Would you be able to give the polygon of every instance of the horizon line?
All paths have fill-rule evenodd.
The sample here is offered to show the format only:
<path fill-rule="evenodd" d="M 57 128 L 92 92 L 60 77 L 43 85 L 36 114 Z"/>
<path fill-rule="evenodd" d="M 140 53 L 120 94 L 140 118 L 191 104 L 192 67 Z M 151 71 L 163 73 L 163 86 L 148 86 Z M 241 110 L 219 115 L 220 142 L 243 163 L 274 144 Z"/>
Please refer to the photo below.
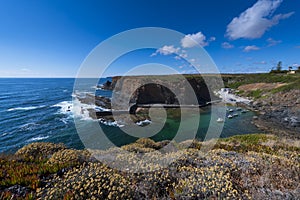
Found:
<path fill-rule="evenodd" d="M 207 73 L 199 74 L 201 73 L 193 74 L 180 74 L 183 75 L 202 75 L 206 74 L 210 75 L 215 74 L 225 75 L 236 74 L 266 74 L 270 72 L 224 72 L 222 73 Z M 63 77 L 59 76 L 55 77 L 56 76 L 51 77 L 47 77 L 43 76 L 39 77 L 21 77 L 15 76 L 17 77 L 9 76 L 0 76 L 0 79 L 9 78 L 29 78 L 33 79 L 36 78 L 45 78 L 43 79 L 50 78 L 48 79 L 55 78 L 74 78 L 72 79 L 81 78 L 100 78 L 98 77 L 73 77 L 69 76 Z M 137 74 L 135 75 L 126 75 L 129 76 L 161 76 L 176 75 L 180 75 L 178 74 Z M 103 78 L 116 77 L 121 76 L 123 75 L 108 75 L 110 76 L 101 77 Z"/>

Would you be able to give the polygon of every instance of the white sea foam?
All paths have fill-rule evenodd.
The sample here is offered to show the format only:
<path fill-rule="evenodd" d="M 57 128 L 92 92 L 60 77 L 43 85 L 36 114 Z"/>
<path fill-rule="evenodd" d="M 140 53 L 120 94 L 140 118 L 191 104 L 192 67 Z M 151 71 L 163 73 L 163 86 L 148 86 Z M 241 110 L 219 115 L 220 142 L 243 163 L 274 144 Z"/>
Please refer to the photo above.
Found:
<path fill-rule="evenodd" d="M 63 101 L 59 103 L 52 106 L 53 107 L 60 107 L 59 113 L 62 114 L 66 114 L 71 113 L 72 109 L 73 106 L 72 101 Z"/>
<path fill-rule="evenodd" d="M 26 141 L 29 142 L 42 140 L 49 138 L 49 136 L 39 136 L 32 138 Z"/>
<path fill-rule="evenodd" d="M 100 85 L 90 87 L 93 89 L 98 90 L 104 90 L 102 89 L 103 85 L 104 84 L 100 84 Z"/>
<path fill-rule="evenodd" d="M 100 106 L 96 106 L 93 108 L 97 111 L 112 111 L 109 109 L 107 109 Z"/>
<path fill-rule="evenodd" d="M 153 122 L 147 119 L 142 121 L 141 121 L 135 123 L 139 126 L 144 126 L 149 124 Z"/>
<path fill-rule="evenodd" d="M 19 128 L 25 131 L 31 131 L 35 129 L 40 125 L 36 123 L 26 123 L 28 124 L 24 124 L 20 126 L 19 127 Z"/>
<path fill-rule="evenodd" d="M 25 111 L 30 110 L 32 110 L 45 107 L 46 106 L 30 106 L 28 107 L 21 107 L 11 108 L 6 111 L 10 111 L 8 112 L 12 111 L 23 110 Z"/>
<path fill-rule="evenodd" d="M 60 107 L 60 110 L 57 112 L 60 114 L 64 114 L 69 116 L 66 118 L 62 118 L 59 120 L 66 124 L 70 117 L 71 118 L 78 118 L 81 120 L 86 120 L 90 121 L 91 120 L 96 120 L 92 118 L 91 119 L 89 112 L 90 108 L 91 110 L 100 111 L 110 111 L 110 109 L 107 109 L 100 106 L 97 106 L 93 104 L 85 104 L 80 102 L 76 97 L 80 96 L 84 97 L 87 93 L 81 93 L 79 94 L 78 93 L 72 94 L 73 98 L 74 96 L 73 101 L 64 101 L 54 105 L 51 107 Z M 103 119 L 100 119 L 99 122 L 108 126 L 120 127 L 125 126 L 115 121 L 107 121 Z"/>
<path fill-rule="evenodd" d="M 58 112 L 59 114 L 63 114 L 68 115 L 68 118 L 66 119 L 61 119 L 62 122 L 66 124 L 67 120 L 72 117 L 77 117 L 83 120 L 91 120 L 93 119 L 89 116 L 89 112 L 88 109 L 94 109 L 95 107 L 96 106 L 81 103 L 79 100 L 75 99 L 73 100 L 75 101 L 64 101 L 54 105 L 51 107 L 60 107 L 60 109 Z"/>
<path fill-rule="evenodd" d="M 113 121 L 107 121 L 103 119 L 100 119 L 99 122 L 105 125 L 109 126 L 120 127 L 124 127 L 124 125 L 122 124 L 117 123 L 119 122 Z"/>
<path fill-rule="evenodd" d="M 63 118 L 59 119 L 59 120 L 65 124 L 68 124 L 68 118 Z"/>
<path fill-rule="evenodd" d="M 5 136 L 11 133 L 5 132 L 0 136 Z"/>

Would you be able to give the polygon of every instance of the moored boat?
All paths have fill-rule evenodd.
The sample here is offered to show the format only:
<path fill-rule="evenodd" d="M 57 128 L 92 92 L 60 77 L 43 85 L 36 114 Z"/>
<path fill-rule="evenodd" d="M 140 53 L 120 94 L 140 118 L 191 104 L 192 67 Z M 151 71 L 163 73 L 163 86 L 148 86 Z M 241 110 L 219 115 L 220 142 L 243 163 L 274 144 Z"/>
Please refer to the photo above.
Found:
<path fill-rule="evenodd" d="M 219 122 L 220 123 L 225 121 L 221 118 L 219 118 L 218 117 L 217 122 Z"/>

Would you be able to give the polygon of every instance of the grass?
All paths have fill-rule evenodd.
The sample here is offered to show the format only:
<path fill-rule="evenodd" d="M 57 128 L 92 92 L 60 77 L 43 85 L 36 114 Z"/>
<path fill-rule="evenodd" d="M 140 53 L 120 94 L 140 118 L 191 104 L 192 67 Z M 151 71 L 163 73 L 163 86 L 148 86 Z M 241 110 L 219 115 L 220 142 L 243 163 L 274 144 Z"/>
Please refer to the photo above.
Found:
<path fill-rule="evenodd" d="M 248 134 L 244 135 L 239 135 L 233 136 L 229 138 L 224 138 L 219 140 L 221 141 L 228 142 L 240 142 L 248 145 L 251 144 L 256 145 L 260 143 L 261 142 L 265 142 L 270 139 L 276 139 L 277 137 L 269 135 L 261 134 Z"/>
<path fill-rule="evenodd" d="M 219 140 L 214 148 L 215 149 L 223 149 L 229 151 L 235 151 L 241 153 L 243 153 L 251 151 L 259 153 L 267 153 L 272 155 L 276 155 L 280 153 L 278 152 L 285 151 L 294 151 L 300 153 L 300 147 L 298 146 L 289 146 L 284 143 L 279 137 L 273 135 L 261 134 L 247 134 L 245 135 L 239 135 L 233 136 L 229 138 L 225 138 L 219 139 Z M 271 144 L 273 145 L 268 145 Z"/>
<path fill-rule="evenodd" d="M 299 74 L 290 75 L 284 74 L 273 74 L 265 73 L 263 74 L 253 74 L 235 75 L 237 76 L 233 75 L 231 77 L 225 76 L 227 77 L 223 77 L 225 84 L 226 87 L 230 87 L 231 88 L 236 89 L 240 86 L 245 84 L 260 83 L 292 83 L 299 80 L 300 76 Z"/>
<path fill-rule="evenodd" d="M 259 89 L 251 91 L 239 91 L 237 94 L 245 96 L 251 97 L 256 100 L 266 98 L 271 95 L 269 94 L 274 94 L 280 92 L 288 92 L 292 90 L 300 90 L 300 73 L 296 74 L 284 74 L 267 73 L 263 74 L 243 74 L 227 76 L 223 76 L 223 78 L 225 86 L 234 89 L 238 89 L 239 87 L 240 86 L 248 84 L 259 83 L 283 83 L 285 84 L 281 86 L 273 89 Z"/>
<path fill-rule="evenodd" d="M 56 173 L 64 168 L 70 167 L 75 165 L 76 163 L 67 162 L 58 164 L 59 163 L 53 164 L 48 164 L 46 159 L 31 159 L 26 157 L 22 157 L 11 155 L 0 155 L 0 188 L 8 188 L 15 185 L 19 185 L 27 188 L 33 192 L 38 188 L 42 186 L 42 179 Z M 11 199 L 12 194 L 8 191 L 0 193 L 0 199 Z M 31 193 L 28 193 L 25 199 L 33 199 Z"/>
<path fill-rule="evenodd" d="M 263 92 L 262 90 L 258 89 L 259 90 L 254 90 L 249 92 L 247 96 L 250 97 L 254 97 L 252 98 L 257 99 L 261 97 Z"/>
<path fill-rule="evenodd" d="M 298 79 L 295 81 L 286 85 L 276 88 L 271 91 L 272 93 L 285 92 L 295 89 L 298 89 L 299 91 L 300 87 L 300 76 L 299 79 Z"/>

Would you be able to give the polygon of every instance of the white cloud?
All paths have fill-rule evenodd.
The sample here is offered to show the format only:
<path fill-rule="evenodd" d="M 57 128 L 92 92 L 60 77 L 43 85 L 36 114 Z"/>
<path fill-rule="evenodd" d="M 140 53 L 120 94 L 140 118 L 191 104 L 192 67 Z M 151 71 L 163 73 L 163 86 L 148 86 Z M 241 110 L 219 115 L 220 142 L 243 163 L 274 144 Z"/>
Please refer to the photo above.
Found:
<path fill-rule="evenodd" d="M 239 17 L 235 17 L 230 23 L 227 27 L 226 36 L 233 40 L 241 38 L 252 39 L 259 38 L 269 29 L 273 26 L 279 23 L 280 20 L 288 18 L 295 13 L 291 12 L 286 14 L 278 14 L 274 16 L 273 15 L 277 8 L 279 7 L 283 0 L 258 0 L 254 5 L 242 13 L 241 13 Z"/>
<path fill-rule="evenodd" d="M 199 45 L 203 47 L 208 45 L 209 44 L 206 40 L 206 36 L 201 32 L 199 32 L 195 34 L 189 34 L 184 37 L 181 41 L 181 44 L 183 48 L 189 48 L 193 47 L 197 45 Z M 214 37 L 211 37 L 211 39 L 215 39 Z M 212 41 L 214 40 L 210 40 Z"/>
<path fill-rule="evenodd" d="M 187 51 L 183 49 L 182 48 L 180 55 L 179 53 L 180 57 L 185 58 L 189 57 L 188 56 Z"/>
<path fill-rule="evenodd" d="M 27 68 L 22 68 L 21 71 L 24 72 L 31 72 L 31 70 Z"/>
<path fill-rule="evenodd" d="M 268 38 L 267 40 L 268 44 L 269 42 L 268 47 L 277 45 L 278 44 L 282 42 L 281 40 L 275 40 L 271 38 Z"/>
<path fill-rule="evenodd" d="M 158 54 L 164 55 L 177 54 L 180 50 L 179 46 L 178 48 L 176 48 L 172 45 L 166 45 L 162 47 L 156 50 L 157 51 L 150 56 L 156 56 Z"/>
<path fill-rule="evenodd" d="M 231 44 L 227 42 L 223 42 L 221 46 L 223 47 L 221 48 L 228 49 L 234 48 L 234 45 Z"/>
<path fill-rule="evenodd" d="M 265 61 L 261 61 L 259 62 L 254 62 L 254 64 L 258 64 L 265 65 L 268 63 Z"/>
<path fill-rule="evenodd" d="M 181 56 L 179 57 L 186 58 L 188 57 L 187 53 L 183 53 L 179 54 Z"/>
<path fill-rule="evenodd" d="M 182 50 L 182 49 L 177 53 L 180 55 L 176 55 L 174 58 L 177 60 L 179 60 L 184 59 L 188 57 L 187 51 L 186 50 Z"/>
<path fill-rule="evenodd" d="M 216 39 L 216 37 L 210 37 L 209 41 L 212 42 L 210 41 L 215 41 Z"/>
<path fill-rule="evenodd" d="M 175 60 L 181 60 L 182 58 L 186 58 L 189 56 L 185 53 L 181 53 L 173 58 L 175 58 Z"/>
<path fill-rule="evenodd" d="M 259 50 L 260 48 L 254 45 L 250 45 L 252 46 L 246 46 L 243 51 L 245 52 L 256 51 L 254 50 Z"/>

